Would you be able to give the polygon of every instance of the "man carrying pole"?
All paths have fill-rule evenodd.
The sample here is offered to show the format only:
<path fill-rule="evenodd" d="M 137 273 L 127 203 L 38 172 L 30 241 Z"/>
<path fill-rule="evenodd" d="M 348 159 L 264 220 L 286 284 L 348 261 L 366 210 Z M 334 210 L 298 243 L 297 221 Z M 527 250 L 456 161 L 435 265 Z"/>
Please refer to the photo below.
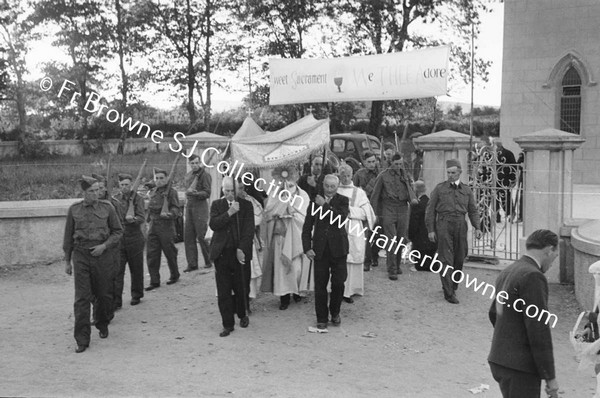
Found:
<path fill-rule="evenodd" d="M 154 290 L 160 286 L 160 274 L 161 250 L 167 259 L 170 272 L 170 278 L 167 282 L 167 285 L 176 283 L 179 279 L 180 275 L 177 262 L 177 249 L 174 244 L 175 234 L 175 219 L 180 215 L 180 207 L 177 193 L 175 189 L 171 187 L 176 165 L 180 157 L 178 155 L 173 164 L 169 175 L 163 170 L 154 168 L 154 178 L 156 186 L 149 194 L 150 198 L 148 206 L 148 217 L 149 225 L 147 247 L 147 264 L 150 275 L 150 285 L 144 290 L 149 291 Z"/>
<path fill-rule="evenodd" d="M 132 186 L 132 176 L 128 174 L 118 174 L 120 191 L 114 198 L 119 201 L 121 208 L 121 213 L 125 216 L 121 218 L 121 222 L 124 228 L 124 233 L 121 243 L 119 267 L 115 279 L 115 295 L 114 299 L 116 304 L 121 304 L 124 285 L 124 279 L 126 264 L 129 264 L 129 268 L 131 277 L 131 305 L 135 305 L 139 304 L 141 299 L 144 295 L 143 274 L 143 252 L 145 244 L 145 239 L 141 229 L 141 225 L 144 221 L 145 214 L 143 198 L 136 192 L 139 185 L 147 160 L 145 160 Z"/>

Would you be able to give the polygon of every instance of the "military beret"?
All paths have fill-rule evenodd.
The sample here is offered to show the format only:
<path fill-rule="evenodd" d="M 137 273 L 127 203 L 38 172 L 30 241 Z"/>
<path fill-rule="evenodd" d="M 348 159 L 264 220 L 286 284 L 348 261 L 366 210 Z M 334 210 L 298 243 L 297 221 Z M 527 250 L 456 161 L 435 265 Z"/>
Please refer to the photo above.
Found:
<path fill-rule="evenodd" d="M 103 176 L 98 174 L 93 173 L 92 176 L 97 182 L 105 182 L 106 180 L 107 179 Z"/>
<path fill-rule="evenodd" d="M 127 180 L 125 179 L 133 180 L 131 175 L 127 173 L 119 173 L 118 176 L 118 180 L 120 181 Z"/>
<path fill-rule="evenodd" d="M 166 177 L 167 173 L 165 170 L 158 168 L 155 167 L 153 170 L 154 175 L 162 173 L 162 175 L 163 173 Z"/>
<path fill-rule="evenodd" d="M 89 176 L 82 175 L 81 179 L 79 181 L 81 188 L 84 191 L 91 187 L 94 183 L 98 182 L 97 180 Z"/>
<path fill-rule="evenodd" d="M 446 161 L 446 168 L 456 167 L 460 169 L 462 169 L 460 161 L 456 159 L 451 159 Z"/>

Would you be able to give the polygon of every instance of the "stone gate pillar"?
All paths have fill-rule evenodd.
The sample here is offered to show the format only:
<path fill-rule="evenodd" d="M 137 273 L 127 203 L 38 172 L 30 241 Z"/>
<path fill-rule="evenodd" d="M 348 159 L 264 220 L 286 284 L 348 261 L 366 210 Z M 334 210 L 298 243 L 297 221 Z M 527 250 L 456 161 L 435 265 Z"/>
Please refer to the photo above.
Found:
<path fill-rule="evenodd" d="M 446 180 L 446 169 L 445 164 L 446 160 L 455 158 L 460 160 L 463 170 L 461 177 L 461 181 L 468 182 L 467 172 L 468 168 L 467 159 L 470 146 L 470 139 L 469 135 L 450 130 L 444 130 L 413 139 L 413 142 L 416 148 L 423 151 L 423 179 L 427 186 L 429 193 L 439 183 Z M 473 138 L 473 145 L 480 140 Z"/>
<path fill-rule="evenodd" d="M 543 228 L 551 230 L 557 233 L 566 219 L 572 217 L 573 189 L 572 173 L 573 165 L 573 153 L 585 140 L 582 136 L 554 129 L 545 129 L 520 136 L 513 139 L 525 153 L 523 219 L 523 233 L 525 237 L 535 230 Z"/>
<path fill-rule="evenodd" d="M 573 196 L 573 184 L 572 175 L 574 150 L 584 143 L 585 139 L 578 135 L 555 129 L 545 129 L 520 136 L 513 139 L 525 153 L 524 174 L 523 209 L 523 235 L 519 243 L 519 252 L 523 253 L 525 249 L 525 240 L 527 236 L 537 229 L 548 229 L 558 234 L 567 220 L 572 218 Z M 566 270 L 565 257 L 561 252 L 560 266 L 554 266 L 547 273 L 547 277 L 550 282 L 566 282 Z"/>

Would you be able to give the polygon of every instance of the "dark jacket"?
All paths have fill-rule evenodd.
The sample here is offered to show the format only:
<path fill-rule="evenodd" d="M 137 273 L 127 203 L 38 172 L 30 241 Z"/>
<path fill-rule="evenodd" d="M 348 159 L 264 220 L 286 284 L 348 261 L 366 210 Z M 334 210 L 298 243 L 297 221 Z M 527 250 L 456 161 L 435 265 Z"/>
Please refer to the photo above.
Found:
<path fill-rule="evenodd" d="M 240 205 L 239 211 L 230 217 L 228 213 L 229 207 L 228 201 L 224 198 L 213 201 L 211 206 L 209 226 L 213 230 L 213 234 L 210 245 L 210 258 L 212 261 L 216 260 L 224 249 L 230 250 L 239 248 L 243 251 L 247 260 L 252 259 L 252 248 L 254 233 L 254 213 L 252 204 L 248 201 L 240 198 L 236 198 Z M 239 235 L 238 232 L 238 221 L 239 219 Z"/>
<path fill-rule="evenodd" d="M 346 220 L 349 214 L 349 199 L 342 195 L 336 193 L 332 198 L 329 203 L 325 203 L 322 207 L 312 201 L 308 207 L 302 233 L 302 239 L 303 249 L 305 253 L 312 249 L 315 253 L 316 259 L 320 259 L 323 255 L 324 249 L 328 243 L 331 257 L 342 257 L 348 254 L 349 246 L 347 234 L 344 221 Z"/>
<path fill-rule="evenodd" d="M 428 231 L 425 222 L 425 214 L 427 206 L 429 202 L 429 198 L 427 195 L 423 195 L 418 198 L 418 204 L 411 206 L 408 236 L 413 245 L 413 248 L 424 254 L 430 254 L 430 252 L 435 252 L 437 247 L 436 243 L 431 241 L 428 236 Z"/>
<path fill-rule="evenodd" d="M 547 324 L 548 316 L 531 318 L 526 315 L 525 310 L 530 306 L 535 305 L 540 313 L 547 310 L 548 294 L 548 284 L 546 278 L 534 260 L 527 256 L 523 256 L 500 273 L 496 282 L 496 294 L 504 290 L 509 296 L 504 305 L 494 300 L 489 311 L 489 318 L 494 327 L 493 339 L 488 361 L 509 368 L 524 372 L 538 375 L 542 379 L 555 379 L 555 374 L 552 340 L 550 327 L 552 320 Z M 515 302 L 519 298 L 525 302 L 517 302 L 517 309 L 524 312 L 515 311 Z M 529 310 L 532 315 L 534 310 Z"/>

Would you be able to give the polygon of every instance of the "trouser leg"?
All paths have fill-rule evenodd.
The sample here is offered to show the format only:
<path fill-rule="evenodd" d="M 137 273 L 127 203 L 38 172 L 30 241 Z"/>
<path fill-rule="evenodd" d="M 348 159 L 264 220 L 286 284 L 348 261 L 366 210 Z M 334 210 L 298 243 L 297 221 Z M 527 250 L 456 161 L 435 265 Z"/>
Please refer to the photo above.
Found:
<path fill-rule="evenodd" d="M 462 220 L 455 224 L 454 241 L 454 257 L 452 265 L 453 265 L 454 269 L 462 271 L 465 259 L 468 253 L 468 239 L 467 235 L 468 231 L 468 227 L 466 221 Z M 453 289 L 456 291 L 458 287 L 458 283 L 451 281 L 453 285 Z"/>
<path fill-rule="evenodd" d="M 119 255 L 119 261 L 114 281 L 114 295 L 113 299 L 114 303 L 114 307 L 117 308 L 122 306 L 122 298 L 124 287 L 124 278 L 126 266 L 128 259 L 126 245 L 122 240 L 120 247 L 118 251 Z"/>
<path fill-rule="evenodd" d="M 91 327 L 90 324 L 90 305 L 94 299 L 92 294 L 90 266 L 88 257 L 92 256 L 88 254 L 82 253 L 77 249 L 73 253 L 72 260 L 73 264 L 74 286 L 75 293 L 74 306 L 74 316 L 75 320 L 74 329 L 74 337 L 78 345 L 88 346 L 90 342 Z"/>
<path fill-rule="evenodd" d="M 452 225 L 452 221 L 447 219 L 438 219 L 436 234 L 438 243 L 438 247 L 437 251 L 438 255 L 438 259 L 442 264 L 442 268 L 439 273 L 444 293 L 445 298 L 453 297 L 454 293 L 453 283 L 451 279 L 451 270 L 446 271 L 446 265 L 453 266 L 454 254 L 453 252 L 454 248 L 454 239 Z"/>
<path fill-rule="evenodd" d="M 170 279 L 173 280 L 179 279 L 180 275 L 178 268 L 177 259 L 177 249 L 174 243 L 175 233 L 175 223 L 171 220 L 167 220 L 161 229 L 160 234 L 160 242 L 162 249 L 163 253 L 165 254 L 170 272 Z"/>
<path fill-rule="evenodd" d="M 107 326 L 112 316 L 113 309 L 112 296 L 112 291 L 114 276 L 114 270 L 110 266 L 114 261 L 114 252 L 105 252 L 101 255 L 92 259 L 90 268 L 92 293 L 96 298 L 95 304 L 96 306 L 96 328 L 101 329 Z"/>
<path fill-rule="evenodd" d="M 210 266 L 211 262 L 209 252 L 209 246 L 205 239 L 208 227 L 209 211 L 208 205 L 208 201 L 206 200 L 201 202 L 198 209 L 198 214 L 195 222 L 196 238 L 200 247 L 202 253 L 205 266 Z"/>
<path fill-rule="evenodd" d="M 396 236 L 396 227 L 395 218 L 391 214 L 387 215 L 384 214 L 383 219 L 383 228 L 385 236 L 389 239 L 387 240 L 388 245 L 393 236 Z M 388 252 L 386 256 L 386 263 L 387 267 L 388 275 L 392 276 L 397 274 L 397 261 L 396 256 L 392 253 Z M 382 249 L 386 250 L 388 249 L 387 245 Z"/>
<path fill-rule="evenodd" d="M 249 279 L 247 279 L 249 268 L 249 264 L 240 264 L 236 257 L 235 263 L 234 261 L 232 272 L 233 274 L 233 284 L 232 288 L 234 293 L 234 308 L 237 314 L 240 319 L 246 316 L 246 312 L 248 303 L 249 285 Z"/>
<path fill-rule="evenodd" d="M 160 272 L 161 250 L 162 252 L 160 238 L 154 230 L 154 226 L 151 225 L 147 240 L 147 265 L 150 276 L 150 285 L 160 285 Z"/>
<path fill-rule="evenodd" d="M 196 241 L 197 239 L 195 225 L 196 221 L 195 219 L 196 213 L 192 204 L 188 202 L 185 209 L 184 238 L 184 244 L 186 257 L 188 268 L 198 268 L 198 250 Z"/>
<path fill-rule="evenodd" d="M 222 324 L 224 328 L 234 328 L 234 306 L 232 294 L 233 285 L 232 280 L 234 276 L 229 263 L 232 261 L 237 261 L 234 255 L 230 254 L 229 250 L 225 250 L 215 261 L 215 278 L 217 287 L 218 301 L 218 305 L 222 320 Z M 236 250 L 230 250 L 234 252 Z"/>
<path fill-rule="evenodd" d="M 343 299 L 343 295 L 345 286 L 345 282 L 347 278 L 347 263 L 346 265 L 347 256 L 342 257 L 330 258 L 331 270 L 331 289 L 329 309 L 332 318 L 337 316 L 340 312 L 341 303 Z"/>
<path fill-rule="evenodd" d="M 315 259 L 314 263 L 315 303 L 315 310 L 317 319 L 317 323 L 328 323 L 328 299 L 327 286 L 329 282 L 330 273 L 329 270 L 329 263 L 327 257 L 324 256 L 320 259 Z"/>
<path fill-rule="evenodd" d="M 128 262 L 131 279 L 131 298 L 136 299 L 141 299 L 144 295 L 144 285 L 143 281 L 144 277 L 143 272 L 143 260 L 144 238 L 140 231 L 140 233 L 130 237 L 125 237 L 123 244 L 125 248 L 126 261 Z"/>

